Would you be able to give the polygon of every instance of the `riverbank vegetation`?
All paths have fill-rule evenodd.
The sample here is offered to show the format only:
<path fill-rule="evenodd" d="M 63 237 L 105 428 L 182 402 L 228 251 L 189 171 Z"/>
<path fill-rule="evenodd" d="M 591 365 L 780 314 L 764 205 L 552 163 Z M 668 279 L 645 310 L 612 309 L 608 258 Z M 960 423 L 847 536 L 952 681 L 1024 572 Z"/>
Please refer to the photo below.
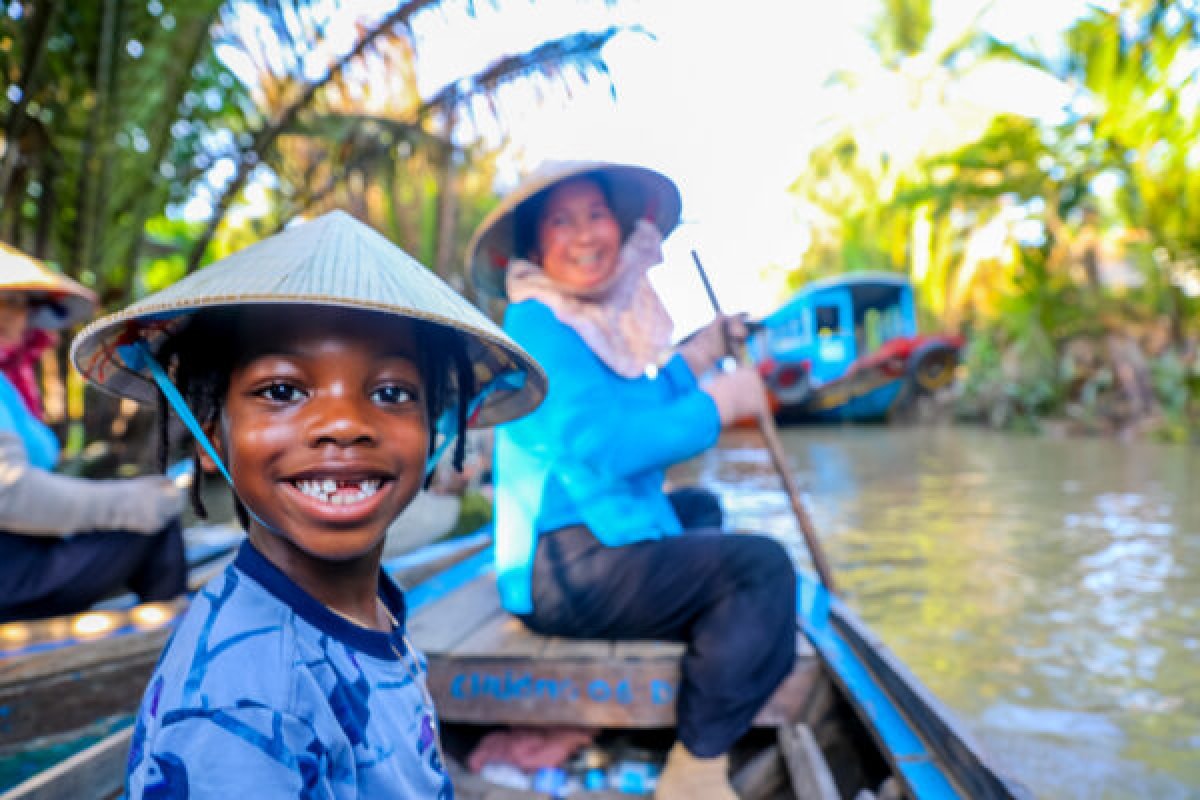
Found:
<path fill-rule="evenodd" d="M 365 6 L 339 0 L 125 0 L 12 0 L 0 12 L 0 237 L 98 291 L 106 311 L 123 306 L 303 216 L 342 206 L 373 225 L 461 288 L 462 251 L 472 229 L 494 203 L 495 156 L 503 140 L 484 141 L 483 128 L 498 127 L 510 86 L 544 97 L 562 96 L 590 81 L 608 81 L 601 49 L 624 29 L 562 30 L 560 35 L 487 61 L 471 51 L 441 83 L 423 80 L 427 42 L 468 31 L 480 14 L 504 14 L 508 3 L 462 4 L 416 0 Z M 65 339 L 43 367 L 47 412 L 76 454 L 86 442 L 141 443 L 147 423 L 133 409 L 88 391 L 67 365 Z M 118 461 L 143 461 L 141 452 L 127 452 Z"/>
<path fill-rule="evenodd" d="M 935 27 L 932 0 L 882 0 L 871 36 L 876 60 L 832 75 L 839 101 L 793 190 L 804 207 L 811 244 L 790 270 L 792 284 L 854 269 L 889 269 L 912 277 L 926 327 L 962 331 L 969 338 L 955 408 L 961 418 L 1001 427 L 1194 439 L 1200 436 L 1200 119 L 1196 3 L 1134 0 L 1095 5 L 1052 43 L 1007 42 L 988 37 L 974 19 L 950 31 Z M 516 87 L 526 110 L 532 97 L 569 95 L 590 82 L 612 91 L 602 49 L 627 28 L 567 29 L 516 54 L 458 59 L 460 70 L 430 81 L 427 43 L 474 25 L 479 13 L 504 14 L 512 5 L 399 0 L 369 10 L 343 0 L 97 0 L 12 0 L 0 18 L 0 237 L 98 290 L 106 310 L 124 305 L 302 216 L 347 207 L 468 293 L 459 265 L 469 233 L 493 205 L 506 97 Z M 48 412 L 76 454 L 89 442 L 142 442 L 150 425 L 127 407 L 88 393 L 66 365 L 65 341 L 44 365 Z M 986 95 L 997 80 L 1050 101 L 1007 107 Z M 144 461 L 141 450 L 120 455 L 119 461 Z"/>
<path fill-rule="evenodd" d="M 1037 48 L 990 38 L 972 27 L 935 37 L 929 1 L 887 0 L 873 34 L 878 63 L 837 77 L 856 113 L 829 119 L 827 136 L 793 187 L 812 220 L 813 241 L 790 277 L 796 284 L 846 269 L 887 269 L 907 273 L 913 280 L 928 325 L 962 331 L 969 336 L 956 410 L 959 417 L 1000 427 L 1151 436 L 1172 440 L 1200 439 L 1200 176 L 1198 172 L 1200 14 L 1194 4 L 1141 0 L 1092 7 L 1050 47 Z M 999 80 L 1026 93 L 1056 98 L 1050 113 L 1012 113 L 979 92 Z"/>

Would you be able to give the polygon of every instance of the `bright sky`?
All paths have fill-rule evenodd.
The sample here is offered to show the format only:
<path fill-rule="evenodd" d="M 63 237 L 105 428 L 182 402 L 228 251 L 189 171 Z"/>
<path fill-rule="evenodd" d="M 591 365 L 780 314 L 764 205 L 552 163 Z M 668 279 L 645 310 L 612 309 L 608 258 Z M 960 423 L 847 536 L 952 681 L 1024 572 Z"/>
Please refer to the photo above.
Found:
<path fill-rule="evenodd" d="M 521 52 L 570 30 L 601 30 L 613 25 L 636 26 L 650 32 L 622 34 L 605 49 L 616 99 L 601 78 L 566 99 L 552 96 L 542 103 L 529 87 L 510 89 L 499 106 L 501 118 L 489 131 L 507 135 L 513 144 L 503 178 L 509 182 L 544 159 L 597 159 L 644 164 L 674 178 L 684 197 L 683 223 L 665 244 L 666 263 L 651 272 L 682 336 L 710 319 L 712 312 L 689 255 L 694 248 L 703 261 L 725 310 L 765 314 L 784 300 L 781 269 L 796 264 L 808 241 L 799 208 L 786 189 L 802 171 L 808 150 L 820 140 L 830 118 L 852 118 L 879 131 L 888 148 L 920 148 L 933 141 L 979 133 L 992 113 L 1002 110 L 1032 115 L 1054 115 L 1069 98 L 1064 87 L 1021 68 L 985 66 L 973 69 L 963 83 L 941 88 L 956 101 L 950 114 L 907 104 L 897 87 L 877 78 L 866 97 L 829 87 L 828 77 L 838 69 L 867 74 L 876 60 L 862 32 L 883 3 L 878 0 L 743 0 L 735 5 L 697 0 L 623 0 L 611 7 L 596 0 L 509 0 L 495 4 L 475 2 L 476 18 L 467 20 L 456 3 L 417 18 L 419 75 L 424 93 L 478 70 L 502 55 Z M 1001 39 L 1036 43 L 1052 50 L 1060 32 L 1090 4 L 1082 0 L 935 0 L 934 42 L 951 42 L 974 21 Z M 323 49 L 342 50 L 358 33 L 353 15 L 338 14 Z M 389 9 L 395 0 L 361 0 L 364 11 Z"/>
<path fill-rule="evenodd" d="M 885 86 L 871 109 L 844 107 L 845 98 L 825 85 L 831 71 L 862 69 L 876 61 L 862 33 L 880 5 L 876 0 L 844 0 L 840 3 L 748 0 L 733 5 L 692 0 L 625 0 L 613 9 L 599 9 L 597 2 L 556 2 L 479 4 L 479 18 L 472 24 L 448 18 L 421 26 L 428 45 L 421 48 L 422 77 L 432 87 L 470 70 L 472 57 L 481 65 L 503 52 L 518 52 L 569 27 L 599 29 L 615 24 L 640 25 L 654 35 L 621 35 L 605 51 L 616 93 L 615 102 L 601 80 L 565 102 L 551 101 L 536 108 L 510 95 L 502 125 L 516 146 L 509 178 L 544 159 L 589 158 L 637 163 L 658 169 L 676 180 L 684 198 L 684 222 L 666 243 L 666 263 L 652 273 L 682 336 L 711 317 L 711 311 L 689 253 L 698 251 L 725 310 L 764 314 L 782 301 L 779 274 L 764 267 L 795 264 L 807 241 L 797 207 L 785 189 L 801 172 L 809 148 L 820 139 L 822 121 L 832 114 L 882 114 L 899 135 L 926 136 L 936 121 L 911 109 L 893 109 Z M 1085 8 L 1085 0 L 1001 0 L 990 5 L 976 0 L 938 0 L 934 40 L 949 41 L 982 12 L 981 25 L 1002 39 L 1050 42 Z M 966 107 L 986 96 L 987 108 L 1052 115 L 1066 99 L 1061 87 L 1013 71 L 984 69 L 961 89 Z"/>

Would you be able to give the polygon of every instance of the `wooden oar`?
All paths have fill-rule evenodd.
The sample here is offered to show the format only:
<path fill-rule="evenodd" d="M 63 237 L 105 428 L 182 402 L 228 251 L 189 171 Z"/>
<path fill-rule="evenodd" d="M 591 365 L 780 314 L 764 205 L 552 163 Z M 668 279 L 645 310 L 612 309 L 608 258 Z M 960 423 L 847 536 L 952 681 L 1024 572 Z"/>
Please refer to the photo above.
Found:
<path fill-rule="evenodd" d="M 799 490 L 791 474 L 774 420 L 769 409 L 763 407 L 757 417 L 758 427 L 776 470 L 782 481 L 793 511 L 805 540 L 812 562 L 820 580 L 828 591 L 837 592 L 833 576 L 809 515 L 806 510 Z M 722 315 L 719 302 L 697 253 L 693 250 L 691 254 L 713 309 L 718 316 Z M 740 358 L 730 338 L 726 335 L 727 351 L 731 357 L 745 363 L 749 361 L 744 355 Z"/>

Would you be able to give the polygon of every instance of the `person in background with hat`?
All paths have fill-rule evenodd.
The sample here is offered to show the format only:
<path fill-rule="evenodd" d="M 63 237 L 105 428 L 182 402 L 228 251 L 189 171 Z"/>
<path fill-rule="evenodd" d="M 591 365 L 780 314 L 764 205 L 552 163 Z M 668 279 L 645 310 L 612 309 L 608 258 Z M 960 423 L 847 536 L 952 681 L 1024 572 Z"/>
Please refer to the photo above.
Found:
<path fill-rule="evenodd" d="M 198 593 L 175 630 L 144 695 L 130 747 L 127 794 L 129 798 L 450 798 L 452 791 L 438 740 L 436 714 L 426 686 L 426 662 L 405 638 L 405 596 L 380 567 L 387 528 L 424 485 L 442 447 L 454 442 L 454 464 L 461 468 L 467 420 L 483 426 L 520 416 L 539 404 L 546 378 L 528 355 L 468 302 L 383 236 L 342 212 L 332 212 L 250 246 L 83 330 L 72 345 L 72 360 L 86 378 L 112 391 L 145 402 L 161 394 L 192 433 L 200 466 L 228 480 L 248 535 L 232 564 Z"/>
<path fill-rule="evenodd" d="M 551 383 L 546 401 L 535 413 L 497 429 L 494 460 L 497 574 L 502 603 L 534 631 L 548 635 L 614 639 L 663 639 L 687 642 L 677 703 L 677 737 L 657 786 L 659 798 L 735 798 L 728 780 L 727 753 L 793 666 L 795 650 L 795 573 L 785 549 L 763 536 L 721 534 L 721 510 L 713 495 L 697 489 L 665 493 L 664 470 L 715 445 L 722 426 L 758 412 L 766 401 L 763 386 L 753 369 L 713 370 L 726 351 L 725 337 L 746 338 L 745 324 L 738 318 L 719 318 L 670 353 L 671 321 L 645 273 L 662 260 L 661 240 L 679 220 L 680 198 L 674 184 L 659 173 L 639 167 L 599 163 L 561 163 L 544 166 L 503 201 L 478 229 L 468 250 L 469 270 L 481 290 L 508 299 L 503 328 L 544 367 Z"/>
<path fill-rule="evenodd" d="M 90 314 L 96 300 L 89 290 L 13 248 L 0 244 L 0 622 L 46 617 L 83 611 L 99 600 L 127 588 L 144 601 L 166 601 L 179 595 L 186 589 L 186 564 L 179 518 L 184 499 L 173 483 L 160 475 L 123 480 L 87 480 L 53 473 L 60 451 L 56 436 L 43 421 L 43 410 L 34 368 L 40 354 L 56 340 L 49 331 L 77 323 Z"/>

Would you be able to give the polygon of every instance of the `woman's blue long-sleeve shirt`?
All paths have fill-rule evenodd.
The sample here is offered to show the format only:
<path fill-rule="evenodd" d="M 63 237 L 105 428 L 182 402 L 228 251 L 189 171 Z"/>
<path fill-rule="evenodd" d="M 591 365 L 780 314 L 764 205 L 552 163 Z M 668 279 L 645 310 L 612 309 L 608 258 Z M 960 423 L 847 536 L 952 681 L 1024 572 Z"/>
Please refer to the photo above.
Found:
<path fill-rule="evenodd" d="M 16 436 L 20 440 L 29 464 L 40 469 L 48 470 L 54 468 L 58 460 L 59 448 L 58 440 L 53 431 L 27 409 L 17 390 L 5 375 L 0 374 L 0 433 L 9 433 Z"/>
<path fill-rule="evenodd" d="M 662 488 L 667 467 L 696 455 L 715 444 L 721 428 L 715 403 L 699 386 L 686 362 L 677 354 L 653 377 L 623 378 L 603 363 L 571 328 L 558 320 L 551 309 L 534 299 L 508 306 L 503 328 L 542 365 L 550 381 L 546 401 L 532 414 L 497 429 L 494 457 L 497 577 L 502 603 L 512 613 L 532 611 L 531 577 L 538 534 L 582 523 L 605 545 L 617 546 L 681 533 L 680 524 Z"/>

